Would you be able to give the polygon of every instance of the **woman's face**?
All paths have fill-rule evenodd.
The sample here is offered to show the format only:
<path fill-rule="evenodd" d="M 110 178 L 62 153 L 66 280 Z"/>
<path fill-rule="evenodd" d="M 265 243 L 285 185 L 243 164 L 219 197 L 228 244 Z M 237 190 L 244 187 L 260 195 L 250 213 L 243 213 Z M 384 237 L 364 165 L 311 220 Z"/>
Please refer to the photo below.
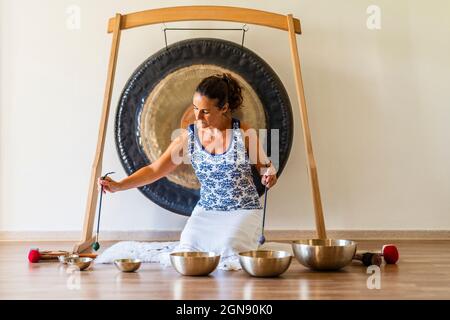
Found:
<path fill-rule="evenodd" d="M 219 127 L 223 124 L 224 116 L 228 108 L 228 104 L 225 104 L 224 108 L 220 109 L 217 105 L 218 99 L 211 99 L 196 92 L 193 98 L 193 105 L 195 117 L 198 124 L 200 128 L 215 128 Z"/>

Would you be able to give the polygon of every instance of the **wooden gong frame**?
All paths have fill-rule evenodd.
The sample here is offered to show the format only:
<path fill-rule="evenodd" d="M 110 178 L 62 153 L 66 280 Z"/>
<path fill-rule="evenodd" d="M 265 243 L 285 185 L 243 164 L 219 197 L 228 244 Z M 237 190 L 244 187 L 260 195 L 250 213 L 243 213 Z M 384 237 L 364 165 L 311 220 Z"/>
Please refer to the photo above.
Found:
<path fill-rule="evenodd" d="M 289 41 L 297 95 L 299 100 L 299 107 L 303 134 L 314 208 L 317 236 L 321 239 L 327 239 L 320 193 L 316 163 L 314 158 L 304 92 L 296 34 L 301 34 L 301 27 L 299 19 L 294 18 L 292 14 L 284 15 L 263 11 L 245 8 L 222 6 L 180 6 L 148 10 L 122 15 L 118 13 L 114 17 L 109 19 L 107 32 L 113 34 L 102 112 L 94 161 L 92 167 L 86 207 L 82 237 L 81 241 L 75 245 L 73 251 L 78 253 L 87 250 L 94 242 L 93 230 L 98 196 L 97 185 L 97 179 L 101 176 L 104 145 L 110 108 L 121 34 L 122 30 L 154 24 L 169 22 L 202 20 L 207 21 L 225 21 L 259 25 L 287 31 Z"/>

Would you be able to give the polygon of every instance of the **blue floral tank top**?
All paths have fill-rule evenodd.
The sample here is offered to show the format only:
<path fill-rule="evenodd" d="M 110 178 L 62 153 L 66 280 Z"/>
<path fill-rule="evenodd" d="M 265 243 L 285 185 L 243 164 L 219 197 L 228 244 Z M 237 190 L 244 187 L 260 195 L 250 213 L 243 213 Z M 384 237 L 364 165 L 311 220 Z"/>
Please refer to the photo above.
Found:
<path fill-rule="evenodd" d="M 232 117 L 232 138 L 227 150 L 223 153 L 217 154 L 210 154 L 200 142 L 195 124 L 189 125 L 189 155 L 193 169 L 201 185 L 200 192 L 200 200 L 196 204 L 206 210 L 217 210 L 224 211 L 242 209 L 262 209 L 257 190 L 254 183 L 249 159 L 240 128 L 240 121 Z"/>

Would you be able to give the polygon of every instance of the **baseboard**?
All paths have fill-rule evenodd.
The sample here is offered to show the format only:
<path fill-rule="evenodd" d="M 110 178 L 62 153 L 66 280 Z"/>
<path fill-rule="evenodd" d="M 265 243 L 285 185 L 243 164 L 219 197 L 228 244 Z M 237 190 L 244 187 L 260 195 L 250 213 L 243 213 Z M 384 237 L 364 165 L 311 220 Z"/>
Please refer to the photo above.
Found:
<path fill-rule="evenodd" d="M 450 230 L 328 230 L 327 233 L 328 238 L 337 239 L 367 240 L 450 240 Z M 79 241 L 81 237 L 81 231 L 0 231 L 0 241 Z M 102 231 L 99 238 L 103 241 L 126 240 L 147 241 L 171 241 L 179 239 L 181 231 L 162 231 L 151 230 L 147 231 Z M 316 232 L 313 230 L 266 230 L 265 235 L 268 241 L 290 240 L 316 238 Z"/>

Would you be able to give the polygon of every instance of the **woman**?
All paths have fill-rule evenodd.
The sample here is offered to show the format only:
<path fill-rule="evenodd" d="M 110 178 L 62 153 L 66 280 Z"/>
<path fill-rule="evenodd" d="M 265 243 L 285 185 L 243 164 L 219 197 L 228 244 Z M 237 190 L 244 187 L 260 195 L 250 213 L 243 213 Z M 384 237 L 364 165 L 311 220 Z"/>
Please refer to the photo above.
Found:
<path fill-rule="evenodd" d="M 239 83 L 229 73 L 207 77 L 196 88 L 193 98 L 193 106 L 196 121 L 178 137 L 173 141 L 159 159 L 122 180 L 117 182 L 108 177 L 104 180 L 98 179 L 99 190 L 103 185 L 104 192 L 115 192 L 143 186 L 154 182 L 172 172 L 181 163 L 173 158 L 188 157 L 201 184 L 200 199 L 194 209 L 181 235 L 178 251 L 213 251 L 221 254 L 223 258 L 235 256 L 240 251 L 257 249 L 262 219 L 262 208 L 256 188 L 253 182 L 250 164 L 254 164 L 261 176 L 261 182 L 267 189 L 272 187 L 277 183 L 276 170 L 265 154 L 255 130 L 230 115 L 240 107 L 243 100 Z"/>

